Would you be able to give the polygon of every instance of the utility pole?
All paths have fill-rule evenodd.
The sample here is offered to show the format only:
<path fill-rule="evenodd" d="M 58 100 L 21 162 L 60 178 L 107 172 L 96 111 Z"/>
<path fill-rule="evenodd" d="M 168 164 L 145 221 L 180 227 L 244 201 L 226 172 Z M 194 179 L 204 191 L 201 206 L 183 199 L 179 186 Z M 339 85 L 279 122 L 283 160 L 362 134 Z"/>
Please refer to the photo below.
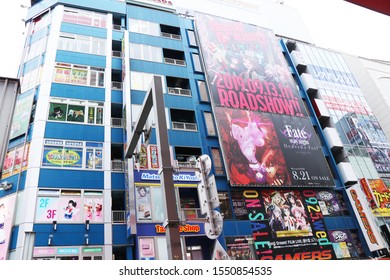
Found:
<path fill-rule="evenodd" d="M 139 117 L 134 128 L 126 154 L 126 158 L 130 158 L 134 155 L 134 151 L 141 135 L 144 131 L 144 127 L 152 108 L 154 108 L 155 118 L 156 123 L 155 123 L 157 143 L 160 154 L 159 161 L 161 169 L 160 177 L 161 185 L 163 188 L 163 198 L 167 215 L 167 219 L 164 223 L 166 230 L 166 236 L 168 252 L 168 258 L 172 260 L 182 260 L 183 256 L 179 231 L 180 223 L 178 216 L 177 205 L 173 177 L 173 167 L 171 161 L 166 120 L 164 98 L 162 87 L 162 81 L 160 76 L 154 76 L 150 87 L 146 94 Z"/>

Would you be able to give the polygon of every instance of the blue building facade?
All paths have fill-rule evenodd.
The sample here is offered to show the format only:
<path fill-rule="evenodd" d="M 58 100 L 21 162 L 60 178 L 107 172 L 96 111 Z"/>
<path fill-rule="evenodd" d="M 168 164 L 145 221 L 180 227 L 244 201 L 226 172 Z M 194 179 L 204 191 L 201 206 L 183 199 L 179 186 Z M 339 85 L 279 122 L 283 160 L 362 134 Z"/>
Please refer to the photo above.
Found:
<path fill-rule="evenodd" d="M 1 181 L 13 186 L 0 192 L 0 201 L 4 207 L 4 237 L 0 258 L 8 259 L 168 259 L 164 222 L 166 217 L 163 189 L 160 180 L 161 161 L 154 127 L 147 144 L 143 135 L 134 157 L 126 158 L 131 134 L 153 76 L 160 76 L 162 81 L 176 199 L 165 203 L 176 205 L 180 222 L 181 246 L 184 259 L 214 259 L 216 255 L 214 248 L 217 241 L 221 244 L 225 258 L 240 259 L 356 259 L 388 255 L 389 246 L 383 233 L 388 222 L 384 204 L 379 204 L 377 192 L 386 196 L 386 158 L 377 158 L 376 150 L 387 151 L 387 141 L 362 95 L 356 82 L 339 54 L 277 36 L 269 29 L 198 13 L 182 14 L 168 1 L 105 1 L 96 4 L 86 1 L 32 1 L 27 21 L 28 36 L 19 73 L 21 80 L 21 96 L 17 106 L 23 106 L 25 114 L 15 117 Z M 196 158 L 204 154 L 210 155 L 220 203 L 217 209 L 223 216 L 223 231 L 214 238 L 207 236 L 208 224 L 199 199 Z M 234 59 L 243 60 L 247 53 L 266 65 L 259 76 L 245 76 L 245 63 L 235 65 L 230 73 L 224 72 Z M 385 188 L 374 187 L 381 182 Z M 250 137 L 256 144 L 246 142 Z M 152 114 L 149 122 L 156 122 Z"/>

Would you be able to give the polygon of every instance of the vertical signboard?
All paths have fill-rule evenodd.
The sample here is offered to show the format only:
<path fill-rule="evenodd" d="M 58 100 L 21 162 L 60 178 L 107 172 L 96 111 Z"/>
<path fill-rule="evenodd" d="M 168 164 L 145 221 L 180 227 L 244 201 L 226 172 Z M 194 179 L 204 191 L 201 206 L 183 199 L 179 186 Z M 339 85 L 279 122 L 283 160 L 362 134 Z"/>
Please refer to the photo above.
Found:
<path fill-rule="evenodd" d="M 366 198 L 359 185 L 355 185 L 347 189 L 347 194 L 352 206 L 354 213 L 358 220 L 359 225 L 363 233 L 364 237 L 371 252 L 376 251 L 382 249 L 386 247 L 383 243 L 382 238 L 380 234 L 377 229 L 372 212 L 367 202 Z"/>
<path fill-rule="evenodd" d="M 231 185 L 236 186 L 250 185 L 255 186 L 271 185 L 276 186 L 286 185 L 299 186 L 333 186 L 334 182 L 320 145 L 301 98 L 277 41 L 272 31 L 252 25 L 198 13 L 195 17 L 206 70 L 212 104 L 219 133 L 220 141 L 228 177 Z"/>

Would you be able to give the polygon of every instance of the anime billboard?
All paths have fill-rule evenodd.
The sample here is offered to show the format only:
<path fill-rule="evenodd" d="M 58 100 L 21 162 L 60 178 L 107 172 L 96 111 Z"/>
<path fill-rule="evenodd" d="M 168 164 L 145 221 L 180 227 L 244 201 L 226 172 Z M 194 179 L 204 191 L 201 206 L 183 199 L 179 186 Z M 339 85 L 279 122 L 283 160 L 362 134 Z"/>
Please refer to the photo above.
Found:
<path fill-rule="evenodd" d="M 269 186 L 333 186 L 334 182 L 302 100 L 273 32 L 256 26 L 197 13 L 197 26 L 207 72 L 207 76 L 214 113 L 219 133 L 219 138 L 229 181 L 232 186 Z"/>
<path fill-rule="evenodd" d="M 319 202 L 317 198 L 318 192 L 312 190 L 280 189 L 268 189 L 260 191 L 247 189 L 242 192 L 234 192 L 236 197 L 241 195 L 245 203 L 245 207 L 248 219 L 250 220 L 253 242 L 257 259 L 286 260 L 302 260 L 306 259 L 315 260 L 336 259 L 332 243 L 328 234 Z"/>

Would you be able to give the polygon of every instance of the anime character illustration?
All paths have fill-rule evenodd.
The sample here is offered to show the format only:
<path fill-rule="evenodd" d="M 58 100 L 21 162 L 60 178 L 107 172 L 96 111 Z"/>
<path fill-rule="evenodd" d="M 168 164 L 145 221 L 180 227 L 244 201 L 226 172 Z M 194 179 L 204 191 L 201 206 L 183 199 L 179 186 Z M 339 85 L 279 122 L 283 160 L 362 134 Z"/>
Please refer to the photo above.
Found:
<path fill-rule="evenodd" d="M 64 111 L 63 110 L 60 106 L 55 106 L 57 107 L 54 107 L 52 112 L 50 113 L 50 117 L 56 119 L 62 119 L 64 115 Z"/>
<path fill-rule="evenodd" d="M 91 199 L 85 199 L 84 204 L 84 215 L 85 220 L 92 220 L 93 212 L 93 204 Z"/>
<path fill-rule="evenodd" d="M 65 209 L 64 216 L 65 219 L 69 220 L 73 219 L 74 215 L 76 215 L 78 212 L 77 208 L 76 210 L 77 202 L 73 200 L 69 200 L 68 204 Z"/>
<path fill-rule="evenodd" d="M 293 207 L 299 207 L 303 209 L 303 205 L 301 200 L 297 198 L 294 192 L 289 192 L 284 194 L 286 201 L 286 203 L 290 206 L 291 210 Z"/>
<path fill-rule="evenodd" d="M 287 230 L 291 231 L 296 230 L 296 221 L 295 217 L 292 216 L 290 207 L 286 204 L 282 206 L 282 214 L 284 223 L 286 230 Z"/>
<path fill-rule="evenodd" d="M 255 174 L 256 181 L 259 183 L 266 183 L 266 172 L 265 168 L 257 158 L 256 154 L 257 152 L 257 148 L 261 147 L 265 145 L 265 134 L 257 125 L 256 121 L 251 117 L 251 113 L 249 111 L 245 111 L 246 118 L 240 117 L 236 119 L 233 111 L 232 118 L 229 113 L 225 113 L 231 128 L 231 137 L 236 140 L 241 151 L 247 160 L 249 166 Z"/>
<path fill-rule="evenodd" d="M 94 212 L 95 220 L 102 220 L 103 216 L 102 207 L 103 209 L 102 201 L 97 199 L 96 199 L 94 203 Z"/>
<path fill-rule="evenodd" d="M 259 58 L 254 54 L 253 54 L 246 53 L 242 55 L 242 62 L 244 67 L 244 71 L 240 73 L 240 77 L 241 77 L 245 80 L 249 79 L 253 80 L 257 79 L 259 80 L 263 80 L 265 75 L 264 69 L 261 65 Z"/>
<path fill-rule="evenodd" d="M 272 204 L 268 206 L 267 210 L 269 218 L 269 224 L 274 235 L 275 234 L 276 236 L 276 232 L 279 231 L 283 231 L 286 229 L 285 224 L 283 220 L 282 214 L 282 210 L 277 206 L 273 204 Z"/>
<path fill-rule="evenodd" d="M 298 206 L 294 206 L 291 208 L 291 212 L 294 217 L 296 221 L 296 229 L 299 230 L 307 230 L 310 232 L 311 232 L 311 228 L 306 219 L 307 217 L 303 208 Z"/>
<path fill-rule="evenodd" d="M 285 200 L 281 193 L 278 191 L 273 191 L 270 196 L 271 200 L 271 203 L 277 206 L 281 209 L 285 203 Z"/>
<path fill-rule="evenodd" d="M 286 184 L 290 184 L 290 178 L 288 173 L 286 167 L 282 153 L 280 149 L 268 149 L 264 154 L 262 160 L 262 164 L 265 168 L 267 172 L 267 184 L 272 185 L 281 186 Z"/>

